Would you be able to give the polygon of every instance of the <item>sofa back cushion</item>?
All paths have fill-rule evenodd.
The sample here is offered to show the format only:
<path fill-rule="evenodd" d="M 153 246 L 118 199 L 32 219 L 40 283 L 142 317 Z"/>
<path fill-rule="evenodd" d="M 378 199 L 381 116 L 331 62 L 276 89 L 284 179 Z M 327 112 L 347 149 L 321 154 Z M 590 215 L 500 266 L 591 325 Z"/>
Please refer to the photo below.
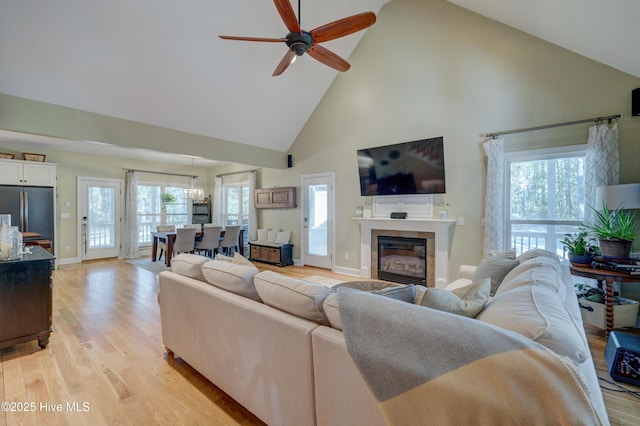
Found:
<path fill-rule="evenodd" d="M 202 273 L 201 267 L 210 260 L 209 258 L 192 254 L 185 253 L 176 255 L 171 261 L 171 271 L 184 276 L 202 281 L 206 281 Z"/>
<path fill-rule="evenodd" d="M 261 301 L 253 282 L 254 276 L 260 271 L 254 266 L 242 265 L 226 261 L 216 260 L 210 260 L 202 266 L 202 272 L 204 277 L 208 283 L 215 286 L 231 292 L 257 301 Z"/>
<path fill-rule="evenodd" d="M 262 271 L 255 275 L 254 280 L 255 288 L 259 296 L 265 304 L 300 317 L 310 320 L 322 325 L 330 325 L 322 307 L 323 300 L 332 292 L 329 288 L 323 285 L 309 282 L 281 275 L 272 271 Z"/>
<path fill-rule="evenodd" d="M 523 285 L 501 293 L 494 298 L 477 317 L 478 320 L 490 323 L 508 330 L 512 330 L 540 343 L 560 355 L 564 355 L 579 363 L 583 362 L 589 356 L 587 344 L 579 328 L 580 326 L 568 311 L 564 303 L 558 296 L 557 292 L 544 285 Z"/>

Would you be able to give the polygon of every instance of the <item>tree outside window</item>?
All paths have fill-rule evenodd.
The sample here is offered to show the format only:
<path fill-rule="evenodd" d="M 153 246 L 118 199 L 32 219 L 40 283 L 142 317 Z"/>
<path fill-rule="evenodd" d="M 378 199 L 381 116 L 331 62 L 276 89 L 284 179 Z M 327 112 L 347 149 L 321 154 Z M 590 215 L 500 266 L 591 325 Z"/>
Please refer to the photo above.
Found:
<path fill-rule="evenodd" d="M 184 195 L 184 187 L 172 185 L 151 183 L 142 183 L 137 186 L 137 213 L 139 240 L 139 245 L 150 245 L 152 242 L 151 232 L 155 231 L 158 225 L 174 225 L 177 227 L 191 222 L 191 210 L 190 201 Z M 162 199 L 162 194 L 172 194 L 176 201 L 169 203 L 164 203 Z"/>
<path fill-rule="evenodd" d="M 564 247 L 560 242 L 566 233 L 576 232 L 584 218 L 585 200 L 585 166 L 586 152 L 584 146 L 512 153 L 507 156 L 507 194 L 506 213 L 507 247 L 514 247 L 519 254 L 533 248 L 545 249 L 564 257 Z"/>

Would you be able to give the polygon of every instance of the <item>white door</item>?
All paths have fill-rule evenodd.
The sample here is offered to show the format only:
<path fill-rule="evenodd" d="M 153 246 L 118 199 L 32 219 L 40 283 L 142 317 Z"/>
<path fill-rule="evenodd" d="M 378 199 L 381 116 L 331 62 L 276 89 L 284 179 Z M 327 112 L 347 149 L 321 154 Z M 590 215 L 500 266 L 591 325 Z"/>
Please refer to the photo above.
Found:
<path fill-rule="evenodd" d="M 303 264 L 313 266 L 332 269 L 333 265 L 334 239 L 334 186 L 335 176 L 332 172 L 324 174 L 302 175 L 302 198 L 303 228 L 302 232 L 303 246 L 302 260 Z"/>
<path fill-rule="evenodd" d="M 79 208 L 79 230 L 80 242 L 79 246 L 81 259 L 86 260 L 116 257 L 120 255 L 120 231 L 122 212 L 122 194 L 123 180 L 78 177 L 79 198 L 78 202 Z"/>

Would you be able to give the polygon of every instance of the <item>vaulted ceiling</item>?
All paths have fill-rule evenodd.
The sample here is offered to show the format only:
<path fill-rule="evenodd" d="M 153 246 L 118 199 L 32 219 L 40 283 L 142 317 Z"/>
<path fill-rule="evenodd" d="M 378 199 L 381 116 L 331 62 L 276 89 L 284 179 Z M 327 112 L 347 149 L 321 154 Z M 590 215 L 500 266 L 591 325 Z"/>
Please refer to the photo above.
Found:
<path fill-rule="evenodd" d="M 3 0 L 0 4 L 0 92 L 11 95 L 178 130 L 218 139 L 287 152 L 338 73 L 306 55 L 296 61 L 280 77 L 271 77 L 272 72 L 286 51 L 286 46 L 276 43 L 258 43 L 220 40 L 218 34 L 282 38 L 287 32 L 272 2 L 265 0 L 114 0 L 108 1 L 86 0 Z M 606 2 L 599 0 L 448 0 L 456 4 L 633 75 L 640 77 L 640 26 L 635 22 L 640 15 L 640 2 L 633 0 Z M 388 0 L 327 0 L 320 2 L 301 0 L 301 27 L 308 30 L 337 19 L 365 11 L 378 12 Z M 322 45 L 348 60 L 366 30 Z M 21 140 L 55 146 L 56 140 L 0 132 L 0 142 Z M 364 72 L 355 62 L 349 72 Z M 74 149 L 66 140 L 63 149 Z M 293 0 L 294 11 L 299 5 Z"/>

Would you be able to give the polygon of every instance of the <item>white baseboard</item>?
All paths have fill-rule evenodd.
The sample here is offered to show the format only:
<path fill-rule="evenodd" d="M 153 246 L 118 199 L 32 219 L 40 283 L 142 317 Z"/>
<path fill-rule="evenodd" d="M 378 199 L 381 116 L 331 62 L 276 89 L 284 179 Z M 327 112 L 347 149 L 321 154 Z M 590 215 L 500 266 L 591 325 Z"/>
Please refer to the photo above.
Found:
<path fill-rule="evenodd" d="M 81 263 L 81 259 L 76 257 L 74 258 L 56 259 L 56 261 L 55 261 L 57 265 L 61 265 L 72 264 Z"/>
<path fill-rule="evenodd" d="M 361 277 L 360 273 L 360 269 L 352 268 L 337 266 L 338 265 L 334 266 L 333 272 L 338 273 L 345 275 L 349 275 L 357 277 Z"/>

